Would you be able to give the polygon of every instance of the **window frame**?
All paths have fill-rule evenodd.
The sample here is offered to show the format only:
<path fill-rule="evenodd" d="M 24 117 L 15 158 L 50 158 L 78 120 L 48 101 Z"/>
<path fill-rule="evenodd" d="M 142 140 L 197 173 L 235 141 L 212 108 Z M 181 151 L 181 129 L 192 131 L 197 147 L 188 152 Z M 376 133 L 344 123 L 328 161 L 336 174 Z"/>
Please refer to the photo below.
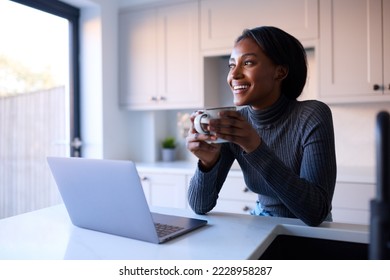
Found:
<path fill-rule="evenodd" d="M 82 153 L 81 144 L 80 113 L 80 64 L 79 60 L 80 50 L 80 42 L 79 37 L 80 31 L 79 27 L 80 9 L 63 2 L 56 0 L 46 1 L 48 0 L 10 0 L 12 1 L 21 4 L 67 19 L 69 22 L 69 48 L 70 52 L 69 55 L 70 59 L 69 63 L 70 74 L 69 72 L 70 82 L 69 86 L 70 102 L 70 155 L 73 156 L 80 157 Z"/>

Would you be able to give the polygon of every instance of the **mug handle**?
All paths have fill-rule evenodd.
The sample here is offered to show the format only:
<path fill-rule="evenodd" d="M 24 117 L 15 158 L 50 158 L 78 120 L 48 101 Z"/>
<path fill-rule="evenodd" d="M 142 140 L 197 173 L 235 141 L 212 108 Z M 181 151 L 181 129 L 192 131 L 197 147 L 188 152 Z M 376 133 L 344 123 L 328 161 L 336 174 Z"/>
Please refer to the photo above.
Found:
<path fill-rule="evenodd" d="M 205 134 L 209 134 L 209 132 L 204 130 L 203 129 L 201 123 L 202 125 L 201 120 L 204 118 L 208 118 L 208 114 L 207 113 L 204 113 L 197 115 L 194 120 L 194 125 L 195 129 L 198 133 Z"/>

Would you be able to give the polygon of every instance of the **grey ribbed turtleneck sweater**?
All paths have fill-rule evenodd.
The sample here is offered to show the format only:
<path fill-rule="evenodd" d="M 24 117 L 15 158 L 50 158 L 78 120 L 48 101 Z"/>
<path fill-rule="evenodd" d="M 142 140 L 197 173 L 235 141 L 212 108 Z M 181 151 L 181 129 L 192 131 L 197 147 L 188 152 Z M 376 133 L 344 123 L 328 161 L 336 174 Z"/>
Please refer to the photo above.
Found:
<path fill-rule="evenodd" d="M 190 182 L 188 196 L 190 206 L 197 214 L 204 214 L 213 209 L 217 202 L 218 195 L 235 158 L 242 170 L 247 187 L 254 192 L 259 194 L 258 199 L 263 209 L 270 212 L 272 216 L 300 218 L 306 225 L 315 226 L 326 220 L 331 219 L 331 204 L 334 191 L 336 176 L 336 163 L 333 124 L 331 112 L 328 106 L 321 102 L 312 100 L 302 102 L 289 100 L 283 96 L 272 106 L 264 110 L 253 110 L 250 106 L 242 108 L 240 112 L 257 131 L 263 141 L 256 150 L 250 153 L 245 153 L 238 145 L 230 143 L 222 144 L 220 160 L 210 171 L 203 171 L 198 167 Z"/>

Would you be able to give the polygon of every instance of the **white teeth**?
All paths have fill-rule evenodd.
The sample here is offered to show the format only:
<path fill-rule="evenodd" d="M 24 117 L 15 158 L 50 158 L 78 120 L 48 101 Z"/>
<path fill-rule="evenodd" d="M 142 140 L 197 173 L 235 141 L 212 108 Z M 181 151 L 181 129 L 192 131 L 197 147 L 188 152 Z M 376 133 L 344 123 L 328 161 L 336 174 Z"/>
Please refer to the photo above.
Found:
<path fill-rule="evenodd" d="M 237 85 L 232 87 L 234 88 L 232 89 L 236 90 L 245 89 L 249 87 L 248 85 Z"/>

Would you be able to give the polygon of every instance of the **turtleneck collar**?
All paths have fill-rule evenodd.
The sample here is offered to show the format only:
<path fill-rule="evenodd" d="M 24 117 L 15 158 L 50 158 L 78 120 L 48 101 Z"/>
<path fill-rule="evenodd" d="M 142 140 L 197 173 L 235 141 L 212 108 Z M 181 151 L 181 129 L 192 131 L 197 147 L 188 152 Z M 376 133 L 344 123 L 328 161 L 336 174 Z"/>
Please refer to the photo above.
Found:
<path fill-rule="evenodd" d="M 279 99 L 272 105 L 269 107 L 265 109 L 256 110 L 249 106 L 249 118 L 253 124 L 255 124 L 260 128 L 265 128 L 270 127 L 284 114 L 285 114 L 289 103 L 292 101 L 283 95 L 281 95 Z"/>

